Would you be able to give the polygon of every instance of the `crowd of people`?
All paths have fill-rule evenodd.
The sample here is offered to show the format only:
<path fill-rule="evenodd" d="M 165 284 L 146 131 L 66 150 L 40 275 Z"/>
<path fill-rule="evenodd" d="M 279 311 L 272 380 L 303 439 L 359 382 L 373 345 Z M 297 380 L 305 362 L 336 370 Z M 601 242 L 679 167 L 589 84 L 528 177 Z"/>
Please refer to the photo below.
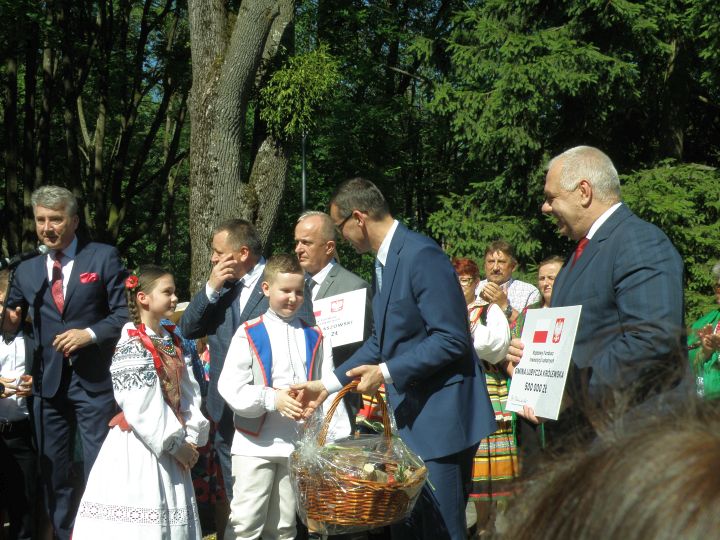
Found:
<path fill-rule="evenodd" d="M 50 252 L 20 263 L 13 275 L 0 272 L 3 338 L 0 345 L 0 506 L 9 522 L 8 538 L 119 538 L 198 539 L 203 535 L 197 497 L 198 475 L 212 475 L 210 499 L 227 500 L 229 509 L 214 516 L 218 539 L 287 539 L 319 536 L 299 522 L 288 461 L 309 416 L 324 411 L 333 395 L 354 379 L 359 391 L 334 415 L 328 438 L 336 440 L 373 427 L 372 395 L 385 394 L 398 435 L 427 465 L 429 479 L 409 516 L 370 537 L 453 539 L 499 535 L 511 538 L 594 538 L 600 534 L 641 538 L 630 531 L 657 531 L 652 537 L 695 537 L 719 530 L 720 524 L 700 507 L 720 498 L 715 481 L 702 481 L 713 459 L 720 457 L 719 418 L 711 399 L 720 395 L 720 311 L 714 310 L 684 329 L 683 261 L 663 231 L 635 216 L 621 200 L 619 177 L 609 157 L 593 147 L 575 147 L 549 161 L 542 212 L 553 217 L 561 234 L 578 243 L 568 258 L 551 255 L 538 264 L 537 286 L 512 277 L 519 263 L 512 245 L 500 239 L 487 245 L 483 260 L 449 259 L 436 242 L 407 228 L 393 217 L 383 194 L 371 181 L 356 177 L 340 184 L 329 201 L 329 212 L 302 213 L 295 227 L 295 253 L 265 257 L 257 232 L 249 222 L 235 218 L 218 224 L 211 235 L 211 272 L 178 319 L 174 277 L 169 270 L 148 264 L 127 272 L 115 248 L 78 237 L 78 203 L 70 191 L 58 186 L 42 186 L 31 195 L 37 236 Z M 540 418 L 528 405 L 515 414 L 506 407 L 513 374 L 523 357 L 522 333 L 529 310 L 582 305 L 561 413 L 556 421 Z M 363 340 L 336 347 L 315 323 L 316 304 L 330 296 L 364 290 Z M 371 285 L 341 265 L 335 249 L 338 236 L 376 259 Z M 672 480 L 673 467 L 684 458 L 695 472 L 682 486 Z M 698 503 L 685 515 L 677 506 L 691 490 Z M 720 263 L 713 270 L 716 298 L 720 305 Z M 663 532 L 663 520 L 673 507 L 672 536 Z M 366 538 L 366 533 L 338 537 Z"/>

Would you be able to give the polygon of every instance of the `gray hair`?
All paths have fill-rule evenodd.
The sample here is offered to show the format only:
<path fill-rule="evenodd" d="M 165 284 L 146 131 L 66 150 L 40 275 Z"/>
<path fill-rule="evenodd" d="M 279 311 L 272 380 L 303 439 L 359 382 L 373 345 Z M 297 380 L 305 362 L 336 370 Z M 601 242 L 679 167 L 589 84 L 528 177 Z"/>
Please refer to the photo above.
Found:
<path fill-rule="evenodd" d="M 574 191 L 578 186 L 581 180 L 587 180 L 593 189 L 593 193 L 601 202 L 610 203 L 620 202 L 620 183 L 617 171 L 609 157 L 597 148 L 586 146 L 577 146 L 566 151 L 552 159 L 548 165 L 548 169 L 558 162 L 561 166 L 560 179 L 560 187 L 566 191 Z"/>
<path fill-rule="evenodd" d="M 77 200 L 73 193 L 67 189 L 59 186 L 47 185 L 39 188 L 34 191 L 31 196 L 31 203 L 33 208 L 40 206 L 54 210 L 64 209 L 70 217 L 77 215 L 78 209 L 78 205 Z"/>
<path fill-rule="evenodd" d="M 304 219 L 316 216 L 320 217 L 321 221 L 320 233 L 324 241 L 336 241 L 335 227 L 331 217 L 326 212 L 311 210 L 302 213 L 297 220 L 296 224 L 301 223 Z"/>

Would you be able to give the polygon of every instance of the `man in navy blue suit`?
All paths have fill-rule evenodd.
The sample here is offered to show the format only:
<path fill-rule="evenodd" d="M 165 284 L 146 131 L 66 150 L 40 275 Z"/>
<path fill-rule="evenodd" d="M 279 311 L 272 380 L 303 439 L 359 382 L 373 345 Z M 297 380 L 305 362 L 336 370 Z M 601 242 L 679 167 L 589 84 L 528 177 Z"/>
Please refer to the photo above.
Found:
<path fill-rule="evenodd" d="M 356 378 L 360 379 L 358 391 L 372 393 L 385 382 L 389 404 L 394 412 L 400 438 L 426 461 L 432 486 L 426 485 L 410 519 L 392 527 L 392 538 L 466 539 L 465 511 L 473 457 L 480 440 L 497 430 L 483 375 L 469 335 L 466 306 L 455 272 L 448 258 L 433 240 L 409 230 L 391 216 L 386 200 L 373 183 L 360 177 L 341 183 L 330 201 L 330 214 L 339 234 L 351 243 L 359 253 L 373 252 L 376 256 L 375 295 L 373 301 L 374 332 L 360 349 L 335 371 L 335 377 L 298 385 L 309 411 L 316 407 L 332 392 Z"/>
<path fill-rule="evenodd" d="M 33 323 L 35 342 L 33 366 L 34 408 L 41 469 L 48 511 L 58 539 L 69 539 L 76 511 L 76 483 L 71 476 L 73 424 L 77 426 L 82 443 L 85 480 L 88 475 L 108 430 L 108 423 L 116 410 L 109 370 L 113 350 L 128 315 L 123 283 L 125 271 L 116 249 L 104 244 L 79 241 L 75 233 L 79 223 L 77 201 L 69 190 L 55 186 L 44 186 L 35 191 L 31 198 L 38 239 L 51 250 L 48 255 L 25 261 L 18 266 L 7 304 L 27 308 Z"/>
<path fill-rule="evenodd" d="M 579 146 L 562 153 L 550 162 L 544 189 L 545 200 L 541 210 L 555 218 L 560 233 L 577 242 L 577 247 L 555 280 L 551 302 L 552 307 L 583 305 L 573 353 L 572 366 L 566 388 L 572 406 L 561 414 L 557 423 L 549 422 L 546 430 L 560 444 L 568 443 L 568 437 L 593 437 L 594 429 L 636 405 L 662 393 L 678 381 L 686 361 L 683 315 L 683 262 L 668 238 L 661 230 L 637 217 L 621 202 L 619 177 L 609 157 L 595 147 Z M 512 340 L 508 359 L 517 362 L 522 353 L 522 347 L 518 340 Z"/>

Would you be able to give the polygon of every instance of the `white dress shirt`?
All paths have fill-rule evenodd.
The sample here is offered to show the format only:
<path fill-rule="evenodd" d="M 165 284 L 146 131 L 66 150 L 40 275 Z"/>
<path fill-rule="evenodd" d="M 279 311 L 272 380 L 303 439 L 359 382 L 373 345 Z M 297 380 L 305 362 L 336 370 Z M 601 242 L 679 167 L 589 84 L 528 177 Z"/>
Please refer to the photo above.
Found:
<path fill-rule="evenodd" d="M 24 374 L 25 370 L 25 346 L 23 334 L 20 331 L 10 343 L 6 343 L 4 339 L 0 339 L 0 376 L 5 378 L 14 379 L 17 384 L 20 376 Z M 26 404 L 26 398 L 14 395 L 6 398 L 0 398 L 0 419 L 12 422 L 23 420 L 28 417 L 28 412 Z"/>
<path fill-rule="evenodd" d="M 239 307 L 239 312 L 242 313 L 247 303 L 256 284 L 263 274 L 266 263 L 265 257 L 261 257 L 257 264 L 247 273 L 242 277 L 242 288 L 238 297 Z M 215 291 L 208 282 L 205 289 L 206 295 L 210 303 L 215 303 L 225 291 Z"/>

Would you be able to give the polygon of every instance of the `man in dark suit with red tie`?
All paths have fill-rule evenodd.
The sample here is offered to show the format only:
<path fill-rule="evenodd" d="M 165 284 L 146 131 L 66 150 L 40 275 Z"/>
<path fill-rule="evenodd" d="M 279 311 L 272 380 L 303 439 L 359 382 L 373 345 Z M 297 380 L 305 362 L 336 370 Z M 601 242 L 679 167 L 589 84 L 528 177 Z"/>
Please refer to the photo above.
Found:
<path fill-rule="evenodd" d="M 41 470 L 48 512 L 57 537 L 63 540 L 70 538 L 76 510 L 76 484 L 71 475 L 73 438 L 76 426 L 82 444 L 85 480 L 88 475 L 108 430 L 108 423 L 116 410 L 109 370 L 113 350 L 128 315 L 123 282 L 126 273 L 116 249 L 104 244 L 80 241 L 76 235 L 79 222 L 77 201 L 71 192 L 58 186 L 44 186 L 34 192 L 31 199 L 38 239 L 51 250 L 48 255 L 27 260 L 18 266 L 8 300 L 8 306 L 27 308 L 33 323 L 35 338 L 33 373 L 35 402 L 34 406 Z"/>
<path fill-rule="evenodd" d="M 564 445 L 576 438 L 593 437 L 595 429 L 641 403 L 654 398 L 676 383 L 686 362 L 683 316 L 683 264 L 680 256 L 666 235 L 655 226 L 639 218 L 621 201 L 619 176 L 609 157 L 595 147 L 579 146 L 562 153 L 550 162 L 544 188 L 545 200 L 541 210 L 555 219 L 560 233 L 578 244 L 555 280 L 551 302 L 552 307 L 581 305 L 582 309 L 566 389 L 571 406 L 560 415 L 557 422 L 548 422 L 546 432 L 555 443 Z M 517 362 L 522 355 L 522 344 L 513 339 L 508 355 L 509 360 Z"/>

